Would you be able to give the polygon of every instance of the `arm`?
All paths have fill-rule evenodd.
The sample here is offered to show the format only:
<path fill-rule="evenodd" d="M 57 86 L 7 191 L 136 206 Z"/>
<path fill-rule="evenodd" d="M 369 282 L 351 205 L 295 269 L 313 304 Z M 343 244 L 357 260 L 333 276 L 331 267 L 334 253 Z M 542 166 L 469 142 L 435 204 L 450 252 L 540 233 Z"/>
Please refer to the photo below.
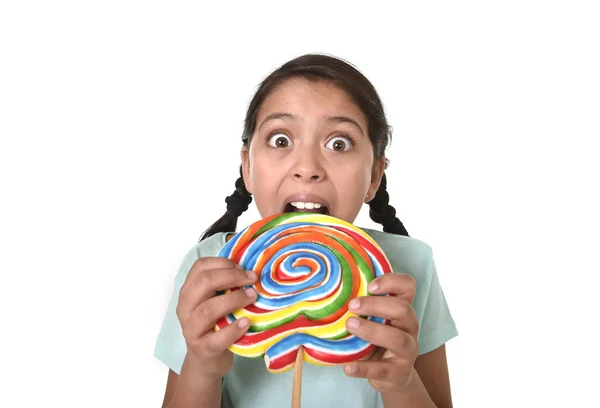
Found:
<path fill-rule="evenodd" d="M 170 369 L 169 370 L 167 381 L 166 389 L 163 401 L 162 408 L 167 408 L 173 399 L 178 383 L 179 375 Z"/>
<path fill-rule="evenodd" d="M 181 376 L 170 370 L 169 371 L 165 395 L 162 408 L 184 408 L 188 407 L 199 408 L 221 408 L 221 378 L 203 378 L 197 371 L 190 367 L 186 358 L 181 371 Z"/>
<path fill-rule="evenodd" d="M 428 353 L 422 355 L 417 358 L 415 362 L 415 369 L 423 384 L 431 398 L 438 408 L 452 408 L 452 403 L 450 383 L 446 354 L 445 345 L 443 345 L 438 348 Z"/>
<path fill-rule="evenodd" d="M 445 346 L 443 345 L 437 349 L 418 357 L 415 361 L 412 380 L 406 391 L 400 396 L 396 394 L 388 394 L 382 393 L 382 400 L 385 408 L 406 407 L 425 407 L 452 408 L 452 404 L 448 370 L 445 350 Z"/>

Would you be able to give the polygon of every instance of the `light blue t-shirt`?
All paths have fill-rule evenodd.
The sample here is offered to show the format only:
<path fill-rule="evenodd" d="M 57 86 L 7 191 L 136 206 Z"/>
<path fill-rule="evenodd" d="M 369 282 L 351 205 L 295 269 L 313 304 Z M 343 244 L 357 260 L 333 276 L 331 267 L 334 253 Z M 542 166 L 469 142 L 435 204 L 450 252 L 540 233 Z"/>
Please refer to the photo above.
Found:
<path fill-rule="evenodd" d="M 449 311 L 437 274 L 430 246 L 413 238 L 363 228 L 381 247 L 391 263 L 394 272 L 408 274 L 416 279 L 416 293 L 413 306 L 419 321 L 419 331 L 418 340 L 421 355 L 436 349 L 458 334 L 455 323 Z M 271 374 L 267 370 L 263 359 L 251 359 L 234 355 L 233 367 L 223 380 L 222 406 L 226 408 L 263 408 L 289 406 L 291 401 L 293 370 L 279 374 Z M 344 374 L 342 366 L 323 367 L 304 363 L 302 385 L 302 407 L 342 407 L 383 408 L 380 394 L 372 388 L 366 379 L 348 377 Z M 176 312 L 179 292 L 192 265 L 198 258 L 216 256 L 226 242 L 227 233 L 218 233 L 196 244 L 185 256 L 175 280 L 175 286 L 161 330 L 156 343 L 155 356 L 179 375 L 186 353 L 186 344 Z"/>

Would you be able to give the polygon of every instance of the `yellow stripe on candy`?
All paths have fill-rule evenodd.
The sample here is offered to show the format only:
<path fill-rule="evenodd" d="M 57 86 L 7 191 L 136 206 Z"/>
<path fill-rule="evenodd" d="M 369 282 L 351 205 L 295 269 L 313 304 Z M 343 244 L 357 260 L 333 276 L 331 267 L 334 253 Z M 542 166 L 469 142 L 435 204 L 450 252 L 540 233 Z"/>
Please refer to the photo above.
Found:
<path fill-rule="evenodd" d="M 292 329 L 273 336 L 259 343 L 246 346 L 242 346 L 237 344 L 233 344 L 230 349 L 232 352 L 249 357 L 258 357 L 263 355 L 268 348 L 280 340 L 292 334 L 301 333 L 305 333 L 318 338 L 327 339 L 335 338 L 347 332 L 345 325 L 346 320 L 351 317 L 357 315 L 349 311 L 348 310 L 342 317 L 336 321 L 326 325 Z"/>

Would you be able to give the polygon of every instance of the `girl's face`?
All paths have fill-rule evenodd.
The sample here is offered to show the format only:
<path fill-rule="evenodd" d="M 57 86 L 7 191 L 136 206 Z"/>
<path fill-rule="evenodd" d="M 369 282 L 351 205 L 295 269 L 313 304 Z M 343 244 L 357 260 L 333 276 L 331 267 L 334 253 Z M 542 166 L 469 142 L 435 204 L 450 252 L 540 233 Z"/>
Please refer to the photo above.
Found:
<path fill-rule="evenodd" d="M 325 213 L 352 223 L 358 214 L 367 194 L 370 201 L 378 189 L 385 166 L 384 156 L 374 164 L 373 148 L 367 132 L 367 119 L 363 113 L 339 87 L 323 81 L 313 82 L 300 78 L 294 78 L 283 83 L 266 98 L 257 113 L 256 126 L 249 149 L 242 148 L 243 178 L 248 191 L 252 193 L 260 214 L 263 218 L 278 213 L 296 211 Z"/>

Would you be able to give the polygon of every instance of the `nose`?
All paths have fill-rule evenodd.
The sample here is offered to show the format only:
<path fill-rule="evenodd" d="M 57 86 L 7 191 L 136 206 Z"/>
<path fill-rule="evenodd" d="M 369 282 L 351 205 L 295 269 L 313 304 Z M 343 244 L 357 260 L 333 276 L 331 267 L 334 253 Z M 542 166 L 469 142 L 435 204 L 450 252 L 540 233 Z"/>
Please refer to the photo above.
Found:
<path fill-rule="evenodd" d="M 325 177 L 325 170 L 316 152 L 311 149 L 302 149 L 305 151 L 299 152 L 298 157 L 291 169 L 291 175 L 296 181 L 305 182 L 315 182 L 323 180 Z"/>

